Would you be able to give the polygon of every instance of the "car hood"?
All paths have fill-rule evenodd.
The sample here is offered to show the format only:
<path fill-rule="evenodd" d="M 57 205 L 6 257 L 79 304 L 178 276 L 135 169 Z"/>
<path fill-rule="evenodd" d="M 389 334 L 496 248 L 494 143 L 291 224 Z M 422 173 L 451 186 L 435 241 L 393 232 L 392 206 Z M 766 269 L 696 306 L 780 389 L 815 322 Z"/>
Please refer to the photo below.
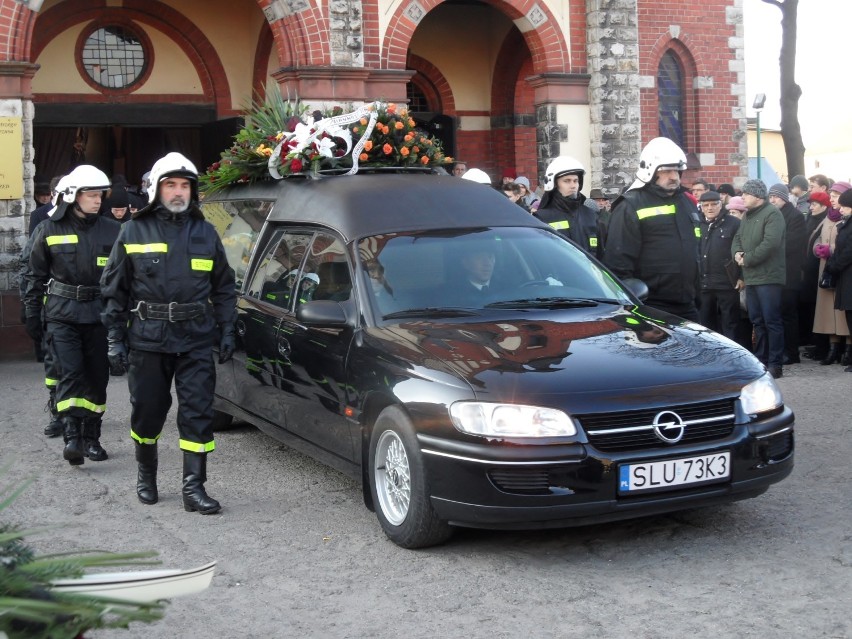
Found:
<path fill-rule="evenodd" d="M 647 405 L 691 402 L 725 396 L 736 396 L 744 385 L 765 374 L 762 365 L 745 349 L 702 326 L 647 307 L 598 306 L 594 308 L 501 312 L 497 320 L 486 311 L 478 318 L 412 321 L 380 327 L 370 333 L 387 343 L 383 346 L 421 371 L 430 369 L 452 374 L 468 384 L 477 398 L 488 401 L 569 405 L 573 411 L 599 411 L 604 399 L 608 410 L 635 407 L 637 400 Z"/>

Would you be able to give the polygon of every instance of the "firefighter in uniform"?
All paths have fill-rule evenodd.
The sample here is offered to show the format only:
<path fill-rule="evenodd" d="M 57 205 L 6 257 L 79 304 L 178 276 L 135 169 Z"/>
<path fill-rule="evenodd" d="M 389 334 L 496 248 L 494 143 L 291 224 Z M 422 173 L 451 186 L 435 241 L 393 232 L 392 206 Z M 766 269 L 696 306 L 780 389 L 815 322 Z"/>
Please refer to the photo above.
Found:
<path fill-rule="evenodd" d="M 614 201 L 608 231 L 604 262 L 620 278 L 638 278 L 647 284 L 649 292 L 646 304 L 693 321 L 699 322 L 698 314 L 700 223 L 696 208 L 685 194 L 686 189 L 681 186 L 681 174 L 686 168 L 686 155 L 672 140 L 660 137 L 651 140 L 641 152 L 636 179 L 626 192 Z"/>
<path fill-rule="evenodd" d="M 120 228 L 119 223 L 99 216 L 98 211 L 104 194 L 109 188 L 109 180 L 103 172 L 91 165 L 81 165 L 74 169 L 57 187 L 59 194 L 57 206 L 51 211 L 49 219 L 40 224 L 34 232 L 25 274 L 25 308 L 27 329 L 34 338 L 42 326 L 42 310 L 45 318 L 47 344 L 56 381 L 54 406 L 61 420 L 65 445 L 63 456 L 72 465 L 81 465 L 86 457 L 93 461 L 103 461 L 109 456 L 100 444 L 101 422 L 105 407 L 109 371 L 106 331 L 100 320 L 102 308 L 99 280 Z"/>
<path fill-rule="evenodd" d="M 538 218 L 572 241 L 589 254 L 599 259 L 603 257 L 605 229 L 594 210 L 585 205 L 586 197 L 581 193 L 585 169 L 579 161 L 569 156 L 558 156 L 548 166 L 545 173 L 544 191 L 539 208 L 534 214 Z"/>
<path fill-rule="evenodd" d="M 158 460 L 157 446 L 171 402 L 171 385 L 174 380 L 178 403 L 177 425 L 183 457 L 183 502 L 186 512 L 218 513 L 222 506 L 205 492 L 207 454 L 215 449 L 213 429 L 213 395 L 215 386 L 214 343 L 218 328 L 219 362 L 224 363 L 234 355 L 235 277 L 215 228 L 204 219 L 198 204 L 198 174 L 194 165 L 180 153 L 169 153 L 154 164 L 150 174 L 149 205 L 133 214 L 132 219 L 123 225 L 101 281 L 105 304 L 102 319 L 108 330 L 110 363 L 117 367 L 127 367 L 131 404 L 131 432 L 138 464 L 137 496 L 144 505 L 158 502 L 156 479 Z"/>

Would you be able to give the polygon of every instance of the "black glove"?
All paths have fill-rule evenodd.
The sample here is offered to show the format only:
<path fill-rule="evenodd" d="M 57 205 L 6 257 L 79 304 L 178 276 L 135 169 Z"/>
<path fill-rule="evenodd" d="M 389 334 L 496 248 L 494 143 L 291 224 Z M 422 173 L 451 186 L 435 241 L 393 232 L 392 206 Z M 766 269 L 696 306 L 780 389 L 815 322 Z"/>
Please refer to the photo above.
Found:
<path fill-rule="evenodd" d="M 115 376 L 122 376 L 128 370 L 128 351 L 125 339 L 125 335 L 123 331 L 115 329 L 110 329 L 107 339 L 108 345 L 107 355 L 110 368 L 110 375 Z"/>
<path fill-rule="evenodd" d="M 220 325 L 221 335 L 219 349 L 219 356 L 218 360 L 219 364 L 223 364 L 232 359 L 235 348 L 235 344 L 234 325 L 230 323 Z"/>
<path fill-rule="evenodd" d="M 25 326 L 27 334 L 30 336 L 35 343 L 41 344 L 43 338 L 44 330 L 42 321 L 40 315 L 30 315 L 25 318 Z"/>

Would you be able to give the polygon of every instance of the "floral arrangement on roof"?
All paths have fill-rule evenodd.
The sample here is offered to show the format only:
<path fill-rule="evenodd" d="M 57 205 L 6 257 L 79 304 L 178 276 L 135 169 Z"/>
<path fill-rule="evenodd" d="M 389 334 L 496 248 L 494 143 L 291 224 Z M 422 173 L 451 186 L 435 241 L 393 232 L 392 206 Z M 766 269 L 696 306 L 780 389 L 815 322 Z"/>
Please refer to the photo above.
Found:
<path fill-rule="evenodd" d="M 346 114 L 341 106 L 325 112 L 317 111 L 309 112 L 309 107 L 298 100 L 286 100 L 275 91 L 264 103 L 256 103 L 245 113 L 246 125 L 235 136 L 232 146 L 221 154 L 221 160 L 213 164 L 200 178 L 201 189 L 209 194 L 237 183 L 297 176 L 315 175 L 323 171 L 353 174 L 361 167 L 434 167 L 452 163 L 452 158 L 444 154 L 440 141 L 418 129 L 416 123 L 407 110 L 392 103 L 373 102 Z"/>

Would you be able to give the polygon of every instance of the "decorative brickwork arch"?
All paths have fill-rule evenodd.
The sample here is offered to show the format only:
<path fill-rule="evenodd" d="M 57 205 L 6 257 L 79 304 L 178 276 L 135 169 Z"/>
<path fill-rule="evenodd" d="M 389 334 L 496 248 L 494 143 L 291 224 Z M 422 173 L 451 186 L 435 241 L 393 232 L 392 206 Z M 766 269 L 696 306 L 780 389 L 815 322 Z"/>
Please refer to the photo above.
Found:
<path fill-rule="evenodd" d="M 424 59 L 414 54 L 409 54 L 406 68 L 417 71 L 411 80 L 426 97 L 429 103 L 431 111 L 440 112 L 446 115 L 456 115 L 454 98 L 448 82 L 439 69 Z"/>
<path fill-rule="evenodd" d="M 252 98 L 262 102 L 266 95 L 266 84 L 268 77 L 267 73 L 273 42 L 274 44 L 274 34 L 270 27 L 265 23 L 259 35 L 253 63 Z"/>
<path fill-rule="evenodd" d="M 201 82 L 205 100 L 215 104 L 219 117 L 237 114 L 232 107 L 229 85 L 223 65 L 214 47 L 202 32 L 182 14 L 157 0 L 125 0 L 121 8 L 106 7 L 104 0 L 80 0 L 73 3 L 61 3 L 42 13 L 36 22 L 38 27 L 33 36 L 31 59 L 35 60 L 53 38 L 73 25 L 83 22 L 109 20 L 111 16 L 123 20 L 131 20 L 154 27 L 170 37 L 184 51 L 196 70 Z M 144 100 L 150 100 L 150 96 L 145 96 Z"/>
<path fill-rule="evenodd" d="M 328 39 L 329 27 L 327 18 L 314 0 L 305 0 L 307 7 L 293 14 L 277 20 L 270 25 L 272 30 L 280 62 L 282 67 L 319 66 L 329 66 L 331 58 Z M 262 9 L 272 4 L 272 0 L 258 0 L 258 4 Z"/>
<path fill-rule="evenodd" d="M 531 134 L 531 143 L 535 145 L 535 109 L 532 103 L 534 90 L 523 78 L 532 74 L 532 59 L 523 37 L 518 29 L 511 29 L 503 43 L 496 59 L 491 91 L 491 115 L 492 127 L 491 136 L 492 152 L 497 166 L 515 169 L 518 164 L 517 142 L 522 128 L 530 129 L 526 133 Z M 515 99 L 523 94 L 530 100 L 523 100 L 528 108 L 529 121 L 521 122 L 523 115 L 519 111 Z M 524 67 L 528 73 L 520 74 Z"/>
<path fill-rule="evenodd" d="M 525 18 L 527 14 L 537 6 L 546 18 L 537 29 L 532 29 L 523 34 L 524 39 L 533 59 L 533 69 L 536 74 L 547 73 L 571 73 L 571 58 L 564 38 L 556 23 L 554 17 L 544 5 L 538 5 L 532 0 L 483 0 L 488 4 L 514 21 Z M 387 69 L 405 69 L 408 48 L 417 25 L 406 13 L 409 8 L 409 1 L 404 1 L 396 10 L 390 21 L 381 49 L 380 68 Z M 582 10 L 578 18 L 574 18 L 577 8 L 572 9 L 572 22 L 578 22 L 580 44 L 585 47 L 585 23 Z M 419 4 L 428 12 L 443 2 L 443 0 L 419 0 Z M 585 66 L 585 54 L 581 63 Z"/>
<path fill-rule="evenodd" d="M 16 0 L 0 0 L 0 32 L 6 36 L 5 40 L 0 40 L 0 62 L 11 61 L 31 61 L 29 54 L 35 21 L 38 15 Z"/>

